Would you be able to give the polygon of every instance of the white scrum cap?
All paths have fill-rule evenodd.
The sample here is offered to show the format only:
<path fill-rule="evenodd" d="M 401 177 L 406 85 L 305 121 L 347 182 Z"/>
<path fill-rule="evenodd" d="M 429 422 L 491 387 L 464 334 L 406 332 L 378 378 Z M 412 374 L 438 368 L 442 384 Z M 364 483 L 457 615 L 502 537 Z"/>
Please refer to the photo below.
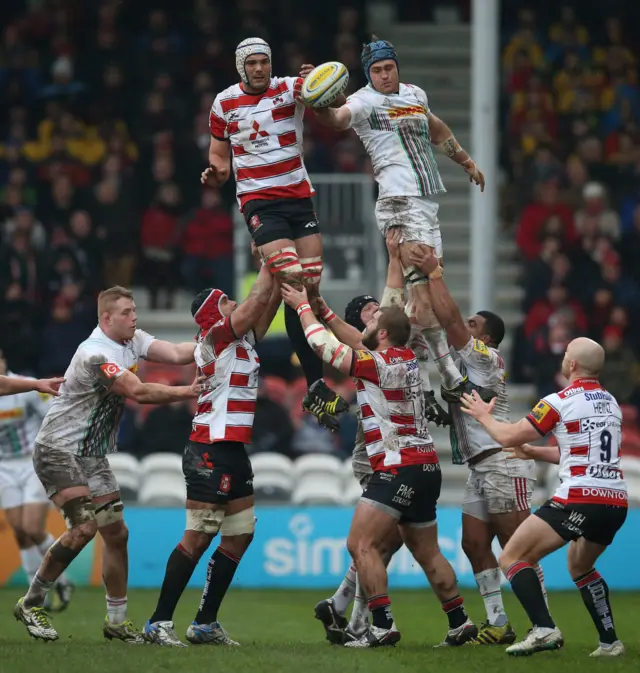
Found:
<path fill-rule="evenodd" d="M 245 69 L 245 62 L 248 57 L 255 54 L 266 54 L 271 61 L 271 49 L 268 43 L 263 39 L 256 37 L 252 37 L 244 40 L 238 44 L 235 54 L 236 62 L 236 67 L 241 79 L 244 84 L 249 84 Z"/>

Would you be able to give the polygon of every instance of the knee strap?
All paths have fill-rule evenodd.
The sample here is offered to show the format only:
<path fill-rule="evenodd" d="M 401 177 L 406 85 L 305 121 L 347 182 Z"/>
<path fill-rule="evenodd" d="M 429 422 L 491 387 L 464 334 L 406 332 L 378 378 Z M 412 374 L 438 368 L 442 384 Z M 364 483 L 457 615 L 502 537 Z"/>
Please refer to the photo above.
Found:
<path fill-rule="evenodd" d="M 254 507 L 252 506 L 240 512 L 225 517 L 220 530 L 222 536 L 235 536 L 254 533 L 256 520 L 254 513 Z"/>
<path fill-rule="evenodd" d="M 102 528 L 111 524 L 119 522 L 123 520 L 123 513 L 124 505 L 120 499 L 118 499 L 102 504 L 96 508 L 96 520 L 99 528 Z"/>
<path fill-rule="evenodd" d="M 80 525 L 96 520 L 95 507 L 90 496 L 81 496 L 72 499 L 67 502 L 60 508 L 67 528 L 70 530 Z"/>
<path fill-rule="evenodd" d="M 286 247 L 268 254 L 264 258 L 264 262 L 269 269 L 272 275 L 276 275 L 280 277 L 283 282 L 299 285 L 304 275 L 302 267 L 295 247 Z"/>
<path fill-rule="evenodd" d="M 316 256 L 318 257 L 300 258 L 300 264 L 303 271 L 305 284 L 312 285 L 316 285 L 320 283 L 323 267 L 322 256 Z"/>
<path fill-rule="evenodd" d="M 186 509 L 186 530 L 192 530 L 196 532 L 200 532 L 215 537 L 220 529 L 225 517 L 225 512 L 221 509 L 214 510 L 206 509 Z"/>
<path fill-rule="evenodd" d="M 410 286 L 415 285 L 421 285 L 428 284 L 428 279 L 426 275 L 415 267 L 413 265 L 404 268 L 404 275 L 406 284 Z"/>

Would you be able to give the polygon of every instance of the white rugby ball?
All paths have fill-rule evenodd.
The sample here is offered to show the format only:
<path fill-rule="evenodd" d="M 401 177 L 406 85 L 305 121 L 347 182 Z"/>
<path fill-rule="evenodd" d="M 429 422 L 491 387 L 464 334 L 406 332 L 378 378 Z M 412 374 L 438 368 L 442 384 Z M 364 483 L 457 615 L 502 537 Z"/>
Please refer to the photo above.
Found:
<path fill-rule="evenodd" d="M 334 102 L 337 97 L 344 93 L 349 80 L 349 73 L 346 67 L 340 62 L 327 62 L 316 67 L 308 74 L 303 83 L 301 93 L 301 98 L 305 104 L 315 108 L 325 107 Z"/>

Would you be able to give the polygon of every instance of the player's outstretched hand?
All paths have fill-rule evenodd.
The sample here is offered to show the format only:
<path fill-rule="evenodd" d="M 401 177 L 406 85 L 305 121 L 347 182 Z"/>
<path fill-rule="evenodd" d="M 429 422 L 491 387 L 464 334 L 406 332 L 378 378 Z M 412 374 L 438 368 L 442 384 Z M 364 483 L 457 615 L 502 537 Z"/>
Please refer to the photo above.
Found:
<path fill-rule="evenodd" d="M 475 162 L 470 161 L 468 165 L 463 167 L 465 171 L 469 176 L 469 181 L 474 183 L 480 186 L 481 192 L 484 192 L 485 184 L 485 178 L 482 172 L 476 166 Z"/>
<path fill-rule="evenodd" d="M 413 245 L 409 252 L 409 261 L 427 276 L 438 268 L 439 264 L 439 261 L 436 255 L 431 252 L 424 246 Z"/>
<path fill-rule="evenodd" d="M 63 382 L 64 383 L 65 379 L 61 377 L 46 379 L 40 379 L 35 382 L 35 388 L 38 392 L 55 396 L 59 396 L 59 389 Z"/>
<path fill-rule="evenodd" d="M 480 397 L 476 390 L 473 390 L 471 395 L 464 393 L 461 397 L 461 410 L 480 422 L 482 422 L 482 419 L 490 415 L 494 408 L 497 397 L 494 397 L 489 403 L 485 403 Z"/>
<path fill-rule="evenodd" d="M 190 387 L 193 398 L 198 398 L 202 393 L 208 390 L 209 386 L 207 382 L 208 377 L 204 375 L 196 375 L 196 376 Z"/>
<path fill-rule="evenodd" d="M 305 288 L 297 289 L 285 283 L 282 283 L 281 288 L 282 297 L 286 304 L 295 310 L 303 303 L 308 303 L 308 296 Z"/>
<path fill-rule="evenodd" d="M 201 184 L 215 187 L 223 185 L 229 178 L 229 167 L 223 167 L 217 168 L 213 166 L 210 166 L 201 173 Z"/>
<path fill-rule="evenodd" d="M 315 67 L 314 65 L 308 64 L 303 64 L 300 69 L 299 76 L 303 78 L 305 78 L 312 72 Z"/>
<path fill-rule="evenodd" d="M 527 443 L 522 445 L 508 448 L 503 448 L 503 450 L 507 455 L 507 459 L 514 459 L 531 460 L 533 459 L 528 450 L 529 446 Z"/>
<path fill-rule="evenodd" d="M 399 246 L 402 238 L 401 233 L 401 228 L 396 226 L 390 228 L 387 232 L 386 237 L 386 244 L 387 248 L 390 258 L 399 259 L 400 255 Z"/>

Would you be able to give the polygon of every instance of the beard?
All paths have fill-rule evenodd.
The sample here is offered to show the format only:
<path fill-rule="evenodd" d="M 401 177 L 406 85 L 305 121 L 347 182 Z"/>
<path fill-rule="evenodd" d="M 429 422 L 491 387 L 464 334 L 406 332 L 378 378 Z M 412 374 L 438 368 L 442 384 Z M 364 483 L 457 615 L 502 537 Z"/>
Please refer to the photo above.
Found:
<path fill-rule="evenodd" d="M 379 346 L 379 341 L 378 336 L 379 330 L 376 329 L 373 333 L 367 334 L 363 337 L 362 342 L 363 346 L 367 349 L 373 351 Z"/>

